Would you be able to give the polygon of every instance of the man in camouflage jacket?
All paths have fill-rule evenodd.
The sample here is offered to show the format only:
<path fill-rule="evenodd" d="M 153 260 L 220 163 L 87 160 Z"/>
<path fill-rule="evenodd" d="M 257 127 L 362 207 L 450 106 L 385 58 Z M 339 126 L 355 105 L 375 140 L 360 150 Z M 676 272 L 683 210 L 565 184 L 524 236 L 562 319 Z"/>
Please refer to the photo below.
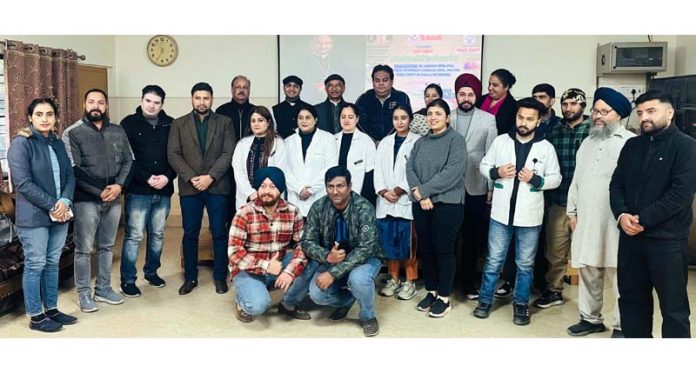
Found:
<path fill-rule="evenodd" d="M 359 318 L 366 336 L 375 336 L 379 330 L 374 308 L 375 298 L 374 280 L 381 266 L 381 260 L 384 256 L 378 237 L 374 207 L 364 198 L 357 193 L 351 191 L 351 173 L 344 167 L 336 166 L 326 171 L 325 180 L 327 195 L 315 202 L 309 212 L 301 245 L 306 257 L 319 264 L 309 287 L 310 298 L 318 305 L 329 305 L 337 308 L 328 319 L 334 321 L 343 320 L 356 300 L 360 306 Z"/>

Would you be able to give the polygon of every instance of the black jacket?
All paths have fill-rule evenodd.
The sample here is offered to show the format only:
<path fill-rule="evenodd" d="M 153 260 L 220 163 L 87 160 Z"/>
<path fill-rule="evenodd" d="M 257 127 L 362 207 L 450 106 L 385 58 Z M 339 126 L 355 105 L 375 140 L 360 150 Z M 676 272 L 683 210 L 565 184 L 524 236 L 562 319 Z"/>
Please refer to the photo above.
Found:
<path fill-rule="evenodd" d="M 245 104 L 240 104 L 233 100 L 220 106 L 216 109 L 216 113 L 229 117 L 232 120 L 233 130 L 237 139 L 241 139 L 246 136 L 251 134 L 250 127 L 250 121 L 251 111 L 257 106 L 252 104 L 248 100 Z"/>
<path fill-rule="evenodd" d="M 170 196 L 174 193 L 173 181 L 177 174 L 170 165 L 167 158 L 167 144 L 173 118 L 167 115 L 164 110 L 160 111 L 157 125 L 152 126 L 142 114 L 142 110 L 139 106 L 134 113 L 124 118 L 120 124 L 126 132 L 130 146 L 135 158 L 129 179 L 127 193 L 147 195 L 156 194 Z M 148 183 L 148 179 L 153 175 L 164 175 L 169 179 L 169 183 L 163 188 L 159 190 L 152 188 Z"/>
<path fill-rule="evenodd" d="M 612 210 L 617 220 L 622 213 L 638 214 L 640 223 L 646 230 L 636 236 L 655 239 L 687 240 L 692 217 L 692 202 L 696 188 L 696 140 L 682 133 L 675 125 L 671 125 L 654 136 L 642 135 L 628 140 L 622 149 L 610 185 L 610 201 Z"/>
<path fill-rule="evenodd" d="M 292 135 L 297 127 L 297 116 L 300 108 L 306 105 L 311 105 L 299 99 L 292 105 L 286 100 L 272 107 L 276 128 L 276 132 L 284 139 Z"/>
<path fill-rule="evenodd" d="M 502 105 L 495 116 L 498 135 L 508 133 L 511 128 L 515 127 L 517 110 L 517 101 L 509 91 L 506 98 L 501 105 Z M 479 98 L 476 103 L 476 107 L 480 109 L 483 102 L 490 95 L 486 94 Z"/>
<path fill-rule="evenodd" d="M 317 111 L 318 116 L 318 120 L 317 127 L 330 133 L 335 134 L 342 131 L 339 120 L 340 114 L 340 109 L 345 102 L 342 98 L 337 106 L 335 105 L 327 98 L 324 102 L 314 105 Z M 334 108 L 338 109 L 337 110 L 336 116 L 334 116 Z"/>
<path fill-rule="evenodd" d="M 63 131 L 62 138 L 69 156 L 73 165 L 73 169 L 76 180 L 76 184 L 73 201 L 77 202 L 86 201 L 101 201 L 100 195 L 107 185 L 118 184 L 125 191 L 132 164 L 133 156 L 128 141 L 127 135 L 121 126 L 109 122 L 109 118 L 105 116 L 100 130 L 85 117 Z"/>

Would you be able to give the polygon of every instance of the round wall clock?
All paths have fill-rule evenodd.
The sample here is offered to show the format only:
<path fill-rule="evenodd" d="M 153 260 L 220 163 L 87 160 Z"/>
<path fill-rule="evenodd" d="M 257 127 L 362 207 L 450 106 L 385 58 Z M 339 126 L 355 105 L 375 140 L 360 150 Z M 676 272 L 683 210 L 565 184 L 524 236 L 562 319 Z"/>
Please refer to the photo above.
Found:
<path fill-rule="evenodd" d="M 150 61 L 154 64 L 162 67 L 171 65 L 177 59 L 179 50 L 176 42 L 172 36 L 164 35 L 156 35 L 150 39 L 147 45 L 147 54 Z"/>

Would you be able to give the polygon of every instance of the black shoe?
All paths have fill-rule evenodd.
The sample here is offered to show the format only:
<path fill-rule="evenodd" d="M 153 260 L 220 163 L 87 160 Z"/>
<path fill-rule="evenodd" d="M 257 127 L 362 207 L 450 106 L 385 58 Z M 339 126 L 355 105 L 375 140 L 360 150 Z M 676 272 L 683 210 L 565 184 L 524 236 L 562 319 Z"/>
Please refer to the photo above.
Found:
<path fill-rule="evenodd" d="M 363 321 L 361 321 L 361 323 L 365 337 L 371 337 L 377 335 L 379 332 L 379 327 L 378 322 L 376 318 L 371 319 Z"/>
<path fill-rule="evenodd" d="M 585 320 L 581 320 L 580 322 L 576 324 L 571 326 L 567 329 L 567 333 L 572 336 L 585 336 L 592 333 L 600 333 L 605 331 L 606 327 L 602 324 L 594 324 L 589 322 Z"/>
<path fill-rule="evenodd" d="M 237 303 L 236 306 L 236 318 L 240 321 L 244 323 L 249 323 L 254 321 L 254 316 L 248 314 L 244 311 L 241 308 Z"/>
<path fill-rule="evenodd" d="M 438 298 L 436 296 L 429 292 L 428 292 L 423 300 L 422 300 L 418 303 L 417 308 L 420 311 L 425 312 L 429 311 L 431 307 L 435 302 Z"/>
<path fill-rule="evenodd" d="M 611 336 L 611 338 L 625 338 L 622 332 L 622 330 L 618 329 L 613 329 Z"/>
<path fill-rule="evenodd" d="M 215 285 L 215 290 L 217 294 L 225 294 L 229 290 L 225 280 L 216 280 L 214 281 Z"/>
<path fill-rule="evenodd" d="M 509 297 L 512 296 L 513 292 L 513 288 L 511 283 L 506 281 L 495 291 L 494 296 L 495 298 L 500 299 L 504 299 Z"/>
<path fill-rule="evenodd" d="M 194 281 L 186 280 L 183 285 L 179 288 L 179 295 L 185 295 L 190 293 L 197 285 L 197 281 Z"/>
<path fill-rule="evenodd" d="M 57 332 L 61 330 L 63 326 L 60 322 L 55 321 L 48 317 L 44 317 L 39 321 L 35 321 L 31 320 L 29 325 L 30 329 L 39 331 L 44 332 Z"/>
<path fill-rule="evenodd" d="M 530 319 L 529 306 L 526 304 L 513 304 L 513 323 L 516 325 L 527 325 L 530 323 Z"/>
<path fill-rule="evenodd" d="M 534 306 L 539 308 L 546 309 L 556 305 L 560 305 L 564 304 L 564 300 L 562 296 L 562 293 L 558 292 L 548 291 L 544 291 L 541 297 L 537 298 L 533 303 Z"/>
<path fill-rule="evenodd" d="M 479 302 L 477 306 L 473 312 L 473 315 L 478 318 L 483 319 L 488 318 L 492 307 L 492 305 L 490 304 Z"/>
<path fill-rule="evenodd" d="M 428 314 L 430 317 L 439 318 L 443 317 L 450 311 L 451 307 L 449 302 L 445 303 L 441 298 L 437 298 L 437 299 L 432 305 Z"/>
<path fill-rule="evenodd" d="M 352 306 L 348 307 L 337 308 L 329 317 L 329 321 L 340 321 L 346 318 L 349 311 Z"/>
<path fill-rule="evenodd" d="M 72 325 L 76 323 L 77 322 L 77 318 L 73 316 L 68 315 L 61 312 L 56 309 L 49 311 L 46 312 L 46 316 L 52 320 L 61 324 L 62 325 Z"/>
<path fill-rule="evenodd" d="M 296 306 L 291 310 L 285 307 L 281 301 L 278 306 L 278 313 L 283 314 L 295 319 L 302 320 L 310 320 L 311 318 L 310 314 L 306 311 L 300 309 Z"/>
<path fill-rule="evenodd" d="M 151 275 L 147 275 L 145 276 L 145 280 L 149 282 L 152 286 L 159 288 L 161 288 L 165 286 L 166 285 L 166 281 L 161 278 L 155 273 L 156 274 Z"/>
<path fill-rule="evenodd" d="M 479 298 L 479 291 L 475 288 L 472 287 L 464 291 L 465 297 L 469 300 L 478 300 Z"/>
<path fill-rule="evenodd" d="M 120 286 L 120 290 L 123 295 L 127 297 L 133 298 L 141 296 L 141 292 L 137 286 L 133 283 L 122 283 Z"/>

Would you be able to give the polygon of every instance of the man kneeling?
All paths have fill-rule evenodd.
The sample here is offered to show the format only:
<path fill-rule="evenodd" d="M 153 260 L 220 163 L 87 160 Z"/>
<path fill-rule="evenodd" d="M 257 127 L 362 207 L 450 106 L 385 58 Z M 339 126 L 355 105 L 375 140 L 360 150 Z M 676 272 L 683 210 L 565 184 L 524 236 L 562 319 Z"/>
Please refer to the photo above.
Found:
<path fill-rule="evenodd" d="M 299 244 L 304 225 L 301 213 L 297 207 L 280 198 L 286 187 L 284 173 L 277 167 L 266 167 L 257 170 L 252 184 L 257 191 L 257 198 L 240 208 L 233 218 L 229 234 L 228 254 L 230 270 L 236 292 L 237 319 L 247 323 L 253 321 L 255 316 L 263 314 L 269 307 L 271 302 L 269 287 L 281 288 L 285 293 L 278 307 L 278 312 L 299 320 L 310 320 L 310 316 L 306 311 L 299 309 L 298 305 L 306 295 L 313 272 L 310 268 L 305 268 L 307 261 Z"/>
<path fill-rule="evenodd" d="M 310 266 L 315 262 L 319 264 L 309 287 L 310 298 L 318 305 L 326 305 L 338 308 L 328 317 L 332 321 L 338 321 L 346 318 L 348 312 L 357 299 L 360 309 L 359 317 L 366 337 L 378 335 L 379 328 L 375 312 L 375 285 L 374 280 L 381 267 L 380 258 L 384 257 L 378 238 L 375 211 L 371 204 L 357 193 L 351 191 L 351 174 L 344 166 L 334 166 L 325 173 L 325 183 L 327 194 L 313 204 L 308 214 L 306 227 L 302 240 L 302 248 L 310 260 Z"/>

